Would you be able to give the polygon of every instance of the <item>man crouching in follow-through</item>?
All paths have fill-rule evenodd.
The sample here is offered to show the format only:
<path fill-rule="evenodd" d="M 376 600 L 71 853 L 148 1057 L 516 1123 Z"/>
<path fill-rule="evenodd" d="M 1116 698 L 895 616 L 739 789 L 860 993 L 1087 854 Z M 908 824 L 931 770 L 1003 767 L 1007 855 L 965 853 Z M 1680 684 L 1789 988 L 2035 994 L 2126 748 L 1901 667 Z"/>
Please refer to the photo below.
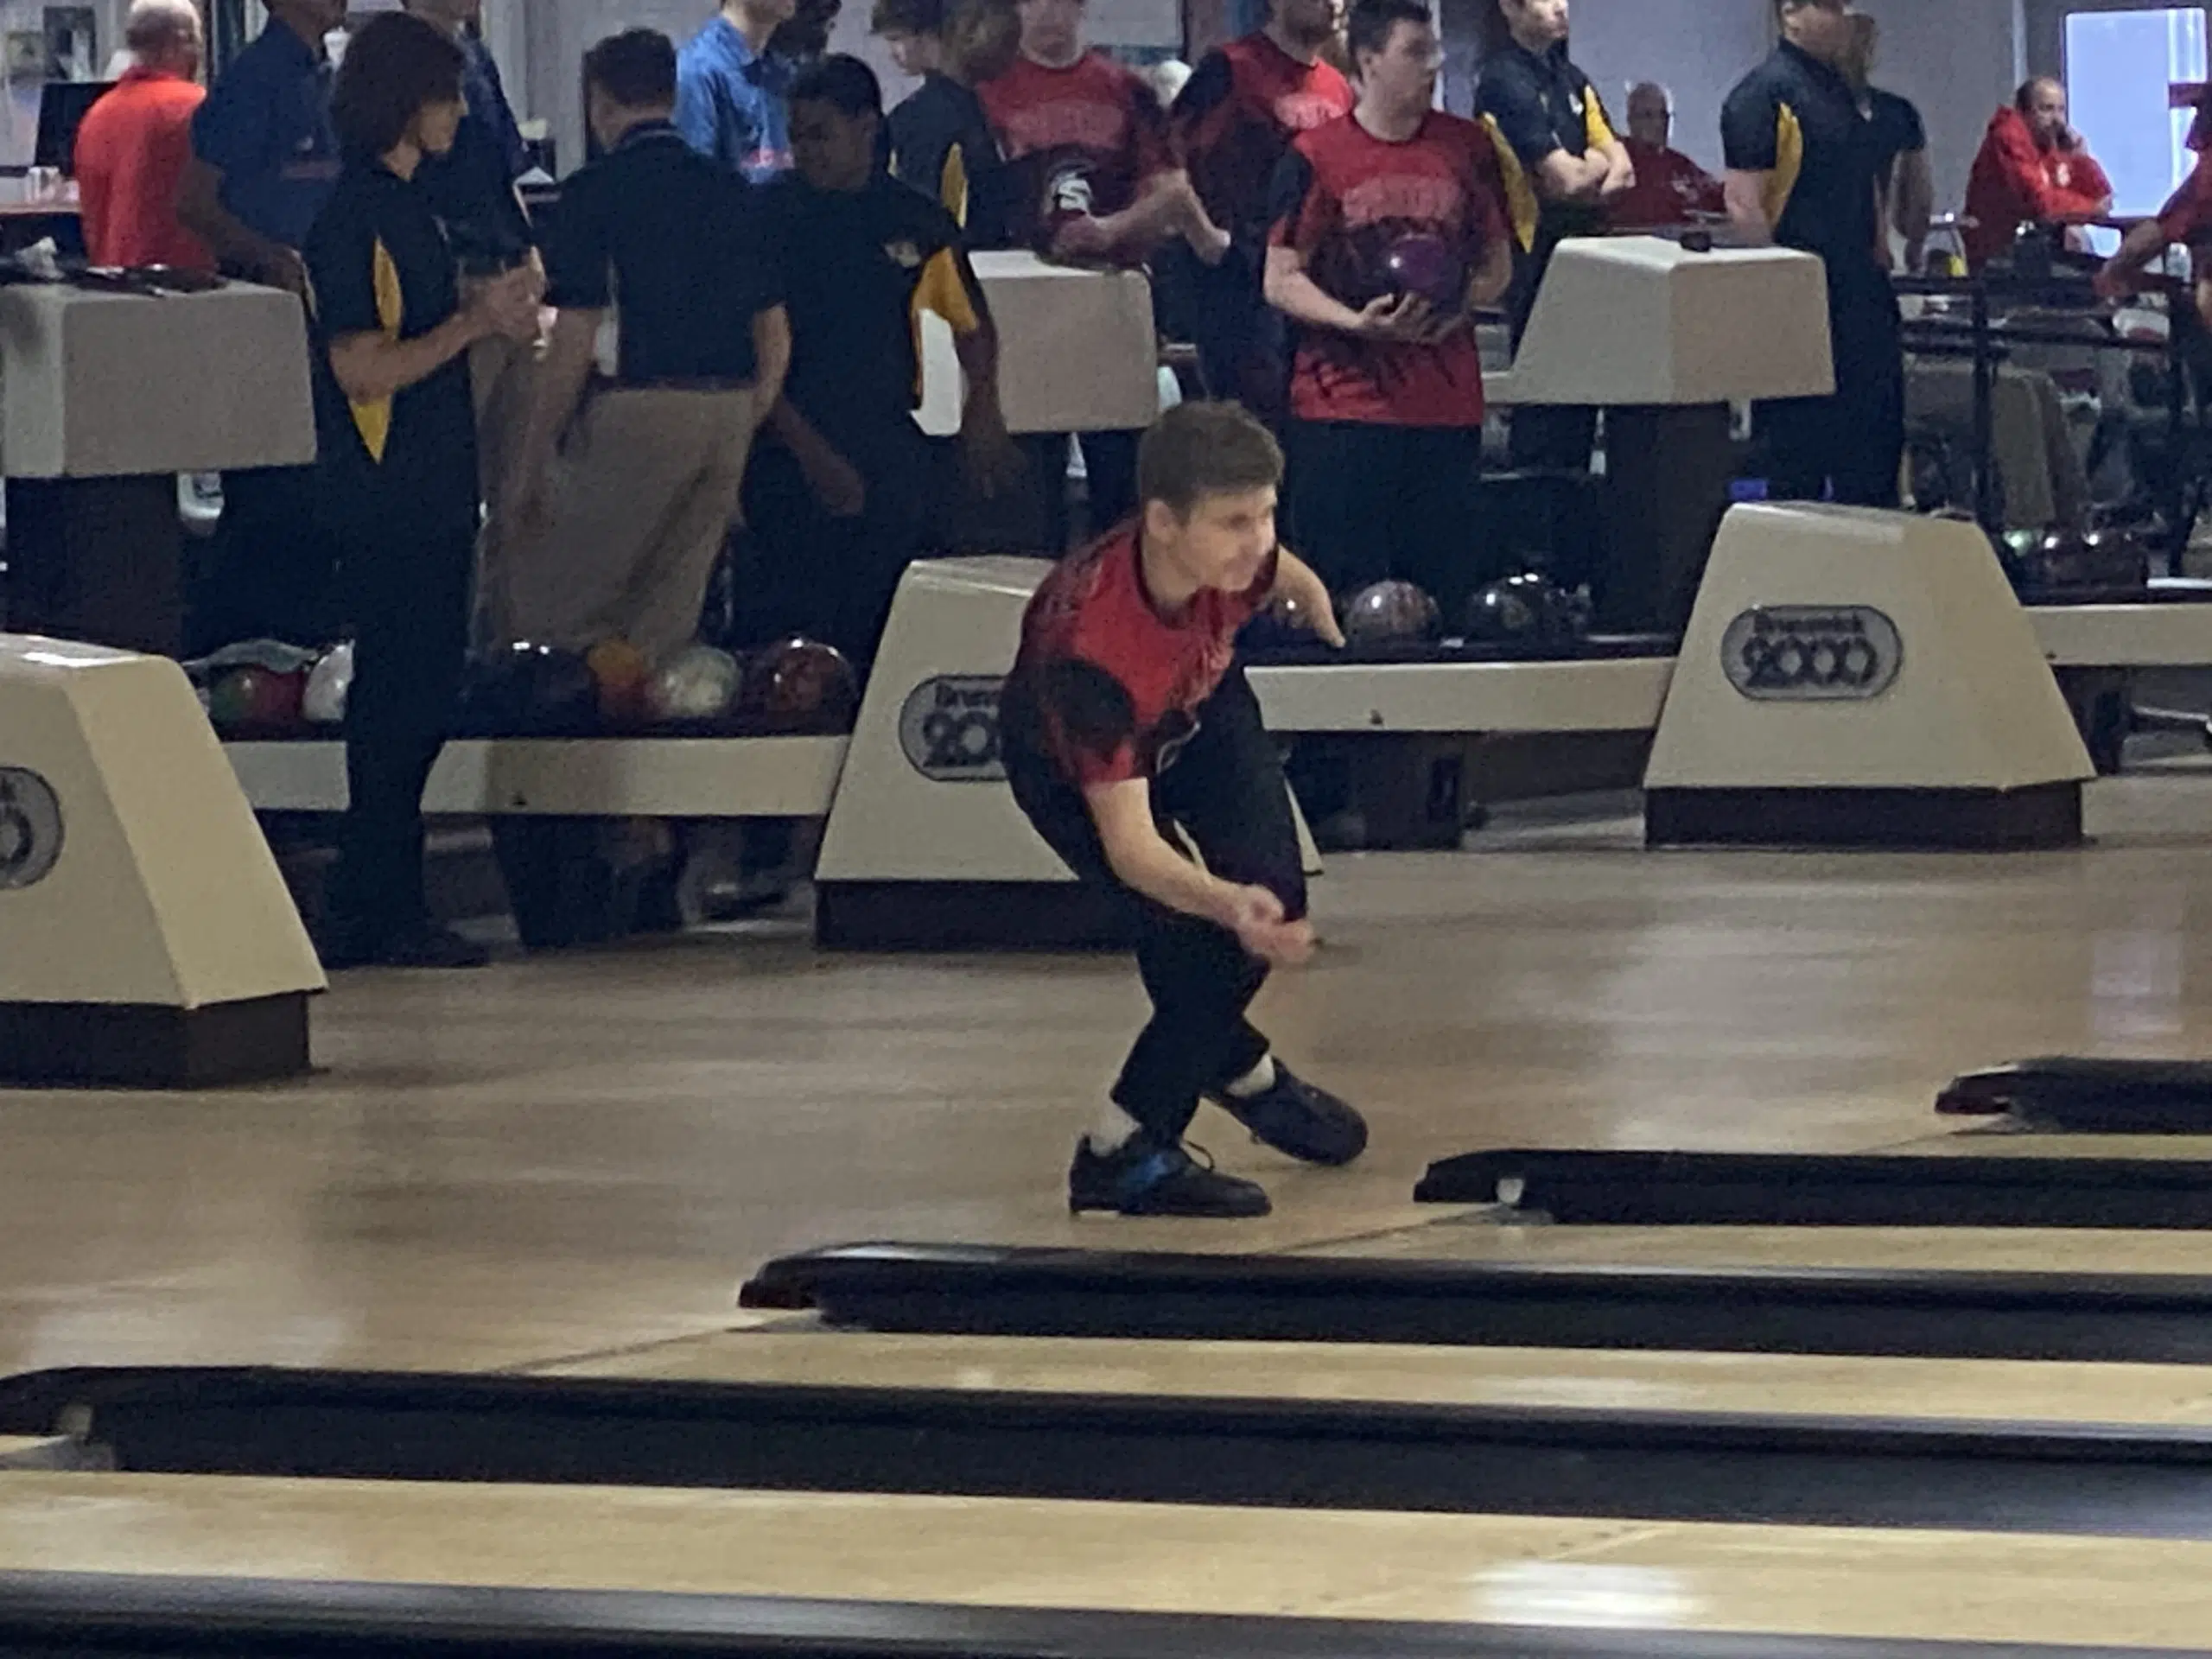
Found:
<path fill-rule="evenodd" d="M 1255 418 L 1234 404 L 1192 403 L 1167 412 L 1141 441 L 1137 519 L 1052 570 L 1031 602 L 1001 710 L 1004 757 L 1015 798 L 1042 836 L 1082 877 L 1130 900 L 1137 917 L 1137 964 L 1154 1007 L 1100 1119 L 1078 1147 L 1070 1177 L 1070 1209 L 1136 1215 L 1256 1217 L 1271 1208 L 1261 1187 L 1194 1162 L 1183 1138 L 1203 1098 L 1220 1105 L 1267 1145 L 1312 1164 L 1344 1165 L 1364 1150 L 1368 1128 L 1351 1106 L 1292 1075 L 1244 1015 L 1273 966 L 1302 963 L 1313 948 L 1300 844 L 1284 774 L 1234 650 L 1239 629 L 1271 603 L 1298 607 L 1328 643 L 1342 645 L 1325 588 L 1313 571 L 1276 543 L 1274 515 L 1283 463 L 1274 439 Z"/>

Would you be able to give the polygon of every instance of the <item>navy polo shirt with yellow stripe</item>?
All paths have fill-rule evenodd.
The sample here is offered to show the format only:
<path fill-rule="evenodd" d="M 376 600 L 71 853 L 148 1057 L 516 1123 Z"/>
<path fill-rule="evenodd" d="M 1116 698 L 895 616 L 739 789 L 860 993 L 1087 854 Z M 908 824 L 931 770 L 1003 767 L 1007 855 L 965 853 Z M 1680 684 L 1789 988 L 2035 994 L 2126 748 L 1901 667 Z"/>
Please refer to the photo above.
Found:
<path fill-rule="evenodd" d="M 1820 255 L 1829 265 L 1831 281 L 1880 274 L 1875 258 L 1878 229 L 1876 183 L 1882 158 L 1878 134 L 1863 114 L 1856 94 L 1838 71 L 1786 41 L 1735 87 L 1723 107 L 1722 130 L 1726 166 L 1732 171 L 1769 174 L 1767 207 L 1777 245 Z"/>
<path fill-rule="evenodd" d="M 478 461 L 467 354 L 457 354 L 424 379 L 385 399 L 352 404 L 339 391 L 327 363 L 329 344 L 349 335 L 375 332 L 402 341 L 430 333 L 456 314 L 460 299 L 454 261 L 442 226 L 423 190 L 376 162 L 349 164 L 309 232 L 303 253 L 310 280 L 317 358 L 319 460 L 340 512 L 369 534 L 467 532 L 479 518 Z"/>
<path fill-rule="evenodd" d="M 1484 59 L 1477 94 L 1478 111 L 1497 147 L 1510 221 L 1522 253 L 1536 252 L 1541 240 L 1546 251 L 1565 237 L 1604 233 L 1606 211 L 1597 204 L 1544 200 L 1536 186 L 1537 173 L 1544 160 L 1560 150 L 1577 160 L 1615 141 L 1616 137 L 1599 94 L 1586 73 L 1571 61 L 1563 41 L 1537 54 L 1510 41 Z"/>
<path fill-rule="evenodd" d="M 857 193 L 817 190 L 794 174 L 763 191 L 768 219 L 785 251 L 789 276 L 785 296 L 792 337 L 792 357 L 783 395 L 831 442 L 860 465 L 913 440 L 920 379 L 918 333 L 921 312 L 935 312 L 961 335 L 979 327 L 982 302 L 954 220 L 939 204 L 880 172 Z"/>

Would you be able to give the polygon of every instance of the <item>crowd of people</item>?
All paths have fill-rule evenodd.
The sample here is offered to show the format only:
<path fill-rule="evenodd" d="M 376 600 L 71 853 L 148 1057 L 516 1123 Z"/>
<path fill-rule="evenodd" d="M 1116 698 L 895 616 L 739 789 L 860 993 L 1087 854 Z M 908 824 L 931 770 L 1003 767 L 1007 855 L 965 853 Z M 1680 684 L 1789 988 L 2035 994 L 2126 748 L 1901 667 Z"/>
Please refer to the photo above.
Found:
<path fill-rule="evenodd" d="M 132 67 L 84 122 L 75 162 L 93 260 L 220 270 L 300 293 L 315 340 L 320 460 L 312 467 L 230 473 L 200 637 L 355 638 L 358 674 L 347 728 L 351 793 L 332 960 L 464 963 L 479 953 L 433 925 L 422 899 L 420 795 L 470 649 L 525 641 L 577 650 L 620 638 L 654 661 L 690 644 L 719 571 L 736 635 L 810 634 L 867 666 L 903 567 L 956 541 L 958 506 L 1024 492 L 1039 502 L 1034 550 L 1070 544 L 1069 434 L 1008 435 L 997 403 L 997 340 L 970 251 L 1013 246 L 1071 265 L 1143 267 L 1196 350 L 1205 395 L 1243 404 L 1281 441 L 1289 533 L 1332 591 L 1455 558 L 1472 507 L 1486 413 L 1477 314 L 1499 305 L 1518 334 L 1559 245 L 1571 237 L 1708 219 L 1825 261 L 1838 391 L 1762 413 L 1774 493 L 1893 502 L 1904 430 L 1897 310 L 1885 270 L 1921 260 L 1933 209 L 1925 131 L 1912 105 L 1872 86 L 1877 31 L 1841 0 L 1775 0 L 1781 42 L 1726 100 L 1718 181 L 1672 146 L 1673 101 L 1656 83 L 1629 89 L 1622 128 L 1568 50 L 1568 0 L 1500 0 L 1471 119 L 1437 107 L 1443 43 L 1425 0 L 1275 0 L 1263 28 L 1206 54 L 1172 96 L 1084 41 L 1084 0 L 879 0 L 872 26 L 920 89 L 890 111 L 868 67 L 825 51 L 831 9 L 814 0 L 732 0 L 687 43 L 635 29 L 601 41 L 583 64 L 591 157 L 536 217 L 516 189 L 531 155 L 477 29 L 480 0 L 414 0 L 354 29 L 335 68 L 325 41 L 345 22 L 345 0 L 270 0 L 269 26 L 202 93 L 200 22 L 190 0 L 137 0 L 128 22 Z M 1973 176 L 1969 259 L 2001 254 L 2025 224 L 2068 228 L 2109 211 L 2110 188 L 2068 124 L 2063 88 L 2037 79 L 1994 120 Z M 918 314 L 950 325 L 967 385 L 957 439 L 936 445 L 916 425 Z M 1103 531 L 1139 508 L 1138 433 L 1080 434 L 1090 524 Z M 1511 423 L 1516 466 L 1587 468 L 1595 411 L 1526 409 Z M 2114 283 L 2205 214 L 2177 212 L 2124 248 Z"/>

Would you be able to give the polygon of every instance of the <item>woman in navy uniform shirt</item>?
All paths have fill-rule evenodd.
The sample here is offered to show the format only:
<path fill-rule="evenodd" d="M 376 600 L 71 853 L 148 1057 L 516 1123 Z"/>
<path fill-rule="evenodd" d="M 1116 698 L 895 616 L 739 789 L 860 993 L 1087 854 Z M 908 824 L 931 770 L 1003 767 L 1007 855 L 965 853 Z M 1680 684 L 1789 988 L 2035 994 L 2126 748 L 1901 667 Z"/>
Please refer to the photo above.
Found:
<path fill-rule="evenodd" d="M 474 418 L 467 366 L 469 347 L 495 335 L 526 338 L 536 327 L 534 279 L 524 270 L 487 284 L 463 308 L 453 253 L 416 175 L 425 158 L 449 149 L 464 111 L 461 49 L 429 24 L 404 12 L 374 16 L 351 41 L 331 101 L 346 168 L 304 248 L 319 353 L 317 397 L 323 489 L 340 537 L 343 607 L 356 634 L 356 668 L 346 722 L 349 804 L 332 899 L 334 927 L 323 951 L 327 965 L 467 966 L 483 961 L 482 950 L 430 921 L 423 889 L 421 795 L 453 715 L 467 635 L 470 583 L 480 509 Z"/>

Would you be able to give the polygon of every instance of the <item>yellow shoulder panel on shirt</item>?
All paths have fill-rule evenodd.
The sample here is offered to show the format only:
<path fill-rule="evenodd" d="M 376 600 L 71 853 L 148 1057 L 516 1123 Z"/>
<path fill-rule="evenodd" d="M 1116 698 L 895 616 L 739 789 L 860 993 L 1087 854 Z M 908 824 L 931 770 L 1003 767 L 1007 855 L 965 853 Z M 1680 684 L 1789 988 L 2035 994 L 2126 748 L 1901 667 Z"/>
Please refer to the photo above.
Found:
<path fill-rule="evenodd" d="M 386 246 L 379 238 L 373 248 L 372 284 L 378 317 L 383 333 L 387 339 L 397 340 L 404 312 L 404 298 L 397 270 Z M 391 398 L 384 398 L 351 403 L 353 421 L 372 460 L 382 462 L 389 439 L 392 410 Z"/>
<path fill-rule="evenodd" d="M 963 147 L 957 143 L 950 147 L 941 170 L 938 188 L 939 200 L 963 229 L 967 228 L 969 188 L 965 168 Z"/>
<path fill-rule="evenodd" d="M 1778 226 L 1801 176 L 1804 158 L 1804 134 L 1799 118 L 1789 105 L 1779 105 L 1777 126 L 1776 165 L 1768 180 L 1764 204 L 1770 226 Z"/>
<path fill-rule="evenodd" d="M 1524 253 L 1534 249 L 1541 208 L 1534 188 L 1516 151 L 1505 137 L 1496 117 L 1485 114 L 1483 120 L 1497 157 L 1505 193 L 1508 217 L 1518 245 Z"/>

